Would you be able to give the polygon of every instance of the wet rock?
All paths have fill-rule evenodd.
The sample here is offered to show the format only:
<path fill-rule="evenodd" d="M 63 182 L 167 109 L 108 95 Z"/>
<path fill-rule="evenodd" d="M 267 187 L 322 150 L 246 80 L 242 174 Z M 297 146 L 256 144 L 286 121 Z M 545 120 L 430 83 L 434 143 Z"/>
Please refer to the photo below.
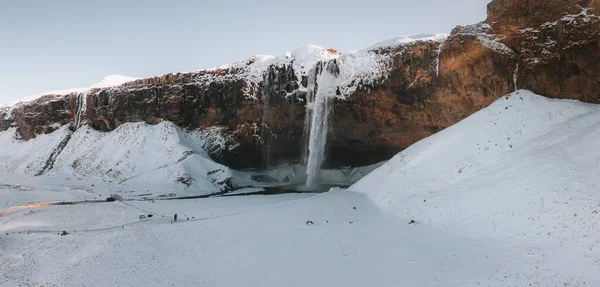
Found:
<path fill-rule="evenodd" d="M 275 178 L 267 175 L 253 175 L 252 174 L 251 179 L 256 182 L 267 183 L 276 183 L 280 182 Z"/>
<path fill-rule="evenodd" d="M 106 199 L 107 202 L 124 201 L 123 200 L 122 196 L 121 196 L 117 194 L 112 194 L 107 198 Z"/>
<path fill-rule="evenodd" d="M 195 179 L 190 176 L 192 175 L 186 174 L 183 176 L 179 177 L 174 180 L 177 182 L 183 184 L 187 187 L 190 187 L 193 182 Z"/>

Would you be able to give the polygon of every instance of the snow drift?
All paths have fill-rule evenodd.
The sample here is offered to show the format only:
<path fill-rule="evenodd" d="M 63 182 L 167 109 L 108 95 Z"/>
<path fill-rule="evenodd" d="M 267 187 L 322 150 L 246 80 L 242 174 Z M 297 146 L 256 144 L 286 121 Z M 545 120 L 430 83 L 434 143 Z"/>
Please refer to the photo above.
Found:
<path fill-rule="evenodd" d="M 600 151 L 597 144 L 600 133 L 600 106 L 569 100 L 551 100 L 524 90 L 520 90 L 506 96 L 461 122 L 413 145 L 352 186 L 351 190 L 368 194 L 375 203 L 385 210 L 398 216 L 479 238 L 505 241 L 528 250 L 540 261 L 562 270 L 561 276 L 583 277 L 597 281 L 597 271 L 600 266 L 600 214 Z"/>
<path fill-rule="evenodd" d="M 127 123 L 110 132 L 103 133 L 84 126 L 72 133 L 69 126 L 64 126 L 55 132 L 27 141 L 15 139 L 15 129 L 0 133 L 0 172 L 4 174 L 39 175 L 46 173 L 99 179 L 117 184 L 123 184 L 123 189 L 128 189 L 142 191 L 151 189 L 154 193 L 164 193 L 190 191 L 197 194 L 208 194 L 225 191 L 234 188 L 230 169 L 211 160 L 206 153 L 203 147 L 206 138 L 203 134 L 184 131 L 169 122 L 163 122 L 153 126 L 142 123 Z M 52 169 L 44 168 L 51 159 Z M 66 145 L 59 147 L 66 140 Z"/>

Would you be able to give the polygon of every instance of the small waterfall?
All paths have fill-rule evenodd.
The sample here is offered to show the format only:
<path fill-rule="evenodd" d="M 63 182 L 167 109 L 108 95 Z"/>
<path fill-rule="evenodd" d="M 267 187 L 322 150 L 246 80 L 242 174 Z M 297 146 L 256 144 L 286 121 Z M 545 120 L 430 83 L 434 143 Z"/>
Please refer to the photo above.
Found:
<path fill-rule="evenodd" d="M 436 77 L 439 77 L 440 63 L 440 55 L 444 46 L 446 39 L 440 41 L 438 50 L 437 51 L 436 68 Z"/>
<path fill-rule="evenodd" d="M 263 83 L 262 92 L 262 103 L 263 111 L 261 127 L 260 132 L 261 130 L 262 151 L 264 168 L 268 169 L 271 165 L 271 136 L 268 132 L 269 128 L 268 123 L 270 116 L 270 101 L 271 101 L 269 93 L 271 86 L 273 83 L 272 79 L 277 75 L 272 74 L 277 71 L 272 68 L 274 67 L 269 67 L 264 79 Z"/>
<path fill-rule="evenodd" d="M 318 183 L 321 171 L 321 167 L 325 157 L 325 152 L 327 137 L 329 129 L 329 117 L 332 111 L 333 101 L 336 95 L 337 87 L 337 78 L 339 71 L 336 59 L 325 63 L 325 69 L 321 63 L 316 66 L 314 73 L 315 81 L 311 81 L 313 84 L 307 95 L 307 117 L 310 121 L 310 126 L 308 146 L 307 170 L 307 177 L 306 186 L 313 186 Z"/>
<path fill-rule="evenodd" d="M 74 130 L 78 129 L 81 125 L 81 122 L 82 118 L 84 112 L 85 114 L 85 107 L 83 107 L 87 105 L 87 97 L 86 93 L 80 93 L 77 97 L 77 103 L 75 121 Z"/>
<path fill-rule="evenodd" d="M 73 130 L 77 130 L 79 128 L 84 124 L 86 119 L 87 105 L 87 99 L 90 94 L 90 92 L 89 91 L 85 91 L 80 93 L 77 95 L 77 102 L 75 118 L 73 129 Z"/>
<path fill-rule="evenodd" d="M 519 89 L 518 88 L 517 83 L 518 79 L 519 63 L 517 62 L 515 69 L 513 73 L 513 82 L 515 89 L 515 91 Z"/>

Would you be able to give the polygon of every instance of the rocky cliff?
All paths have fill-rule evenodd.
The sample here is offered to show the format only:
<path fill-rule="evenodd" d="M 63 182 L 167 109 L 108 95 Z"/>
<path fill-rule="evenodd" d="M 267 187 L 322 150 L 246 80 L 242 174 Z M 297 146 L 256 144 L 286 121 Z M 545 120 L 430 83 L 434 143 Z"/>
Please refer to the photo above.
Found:
<path fill-rule="evenodd" d="M 206 149 L 214 160 L 225 165 L 242 169 L 259 169 L 281 164 L 302 161 L 305 153 L 307 90 L 320 88 L 309 83 L 309 74 L 320 62 L 335 61 L 337 79 L 327 146 L 326 166 L 361 166 L 387 159 L 413 143 L 461 120 L 515 89 L 527 89 L 547 97 L 576 99 L 600 104 L 600 2 L 596 0 L 494 0 L 488 6 L 488 18 L 485 22 L 455 28 L 448 37 L 427 37 L 382 43 L 364 51 L 341 55 L 334 51 L 308 46 L 278 57 L 255 56 L 247 60 L 213 69 L 187 73 L 172 74 L 134 81 L 115 87 L 92 89 L 85 92 L 62 95 L 48 95 L 35 100 L 0 109 L 0 131 L 15 126 L 20 137 L 25 140 L 53 131 L 63 125 L 74 123 L 73 130 L 86 124 L 97 130 L 109 132 L 125 122 L 144 122 L 154 124 L 163 121 L 170 121 L 183 128 L 203 131 L 207 140 Z"/>

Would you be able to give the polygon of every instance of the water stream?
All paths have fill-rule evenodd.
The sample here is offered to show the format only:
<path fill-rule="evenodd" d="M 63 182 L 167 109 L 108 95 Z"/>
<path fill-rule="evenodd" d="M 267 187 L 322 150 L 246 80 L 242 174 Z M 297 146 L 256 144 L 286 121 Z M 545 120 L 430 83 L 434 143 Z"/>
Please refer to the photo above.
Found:
<path fill-rule="evenodd" d="M 305 186 L 310 187 L 316 185 L 319 181 L 321 171 L 321 167 L 325 158 L 325 152 L 327 137 L 329 130 L 329 117 L 332 112 L 333 100 L 335 98 L 337 89 L 337 77 L 339 73 L 337 65 L 337 61 L 333 60 L 326 63 L 319 63 L 311 73 L 307 98 L 306 113 L 307 120 L 305 124 L 305 130 L 309 129 L 308 136 L 308 156 L 306 160 L 307 170 L 307 180 Z"/>

